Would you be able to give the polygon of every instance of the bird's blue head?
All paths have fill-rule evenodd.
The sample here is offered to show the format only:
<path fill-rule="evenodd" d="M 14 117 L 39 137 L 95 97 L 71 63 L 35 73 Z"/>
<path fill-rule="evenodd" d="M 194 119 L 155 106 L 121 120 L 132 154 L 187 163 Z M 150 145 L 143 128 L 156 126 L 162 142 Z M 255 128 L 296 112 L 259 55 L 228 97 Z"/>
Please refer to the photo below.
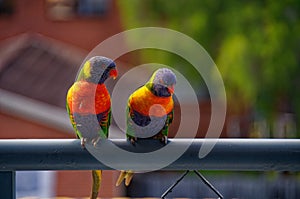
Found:
<path fill-rule="evenodd" d="M 173 71 L 167 68 L 160 68 L 154 72 L 148 83 L 150 83 L 148 85 L 152 88 L 150 88 L 153 93 L 158 96 L 166 97 L 171 96 L 174 92 L 175 87 L 176 83 L 176 76 Z"/>
<path fill-rule="evenodd" d="M 113 60 L 110 59 L 102 56 L 95 56 L 86 61 L 80 72 L 78 79 L 83 79 L 90 82 L 97 84 L 102 84 L 106 81 L 105 80 L 111 77 L 115 79 L 117 77 L 117 73 L 116 66 Z"/>

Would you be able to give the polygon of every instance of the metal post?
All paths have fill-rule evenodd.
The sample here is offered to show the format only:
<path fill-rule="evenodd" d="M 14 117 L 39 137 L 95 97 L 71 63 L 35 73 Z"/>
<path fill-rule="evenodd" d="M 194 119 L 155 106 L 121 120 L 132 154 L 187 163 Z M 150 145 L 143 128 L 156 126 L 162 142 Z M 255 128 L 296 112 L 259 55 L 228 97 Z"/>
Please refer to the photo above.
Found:
<path fill-rule="evenodd" d="M 0 198 L 3 199 L 15 199 L 16 197 L 16 183 L 15 178 L 16 180 L 15 171 L 3 171 L 1 172 L 0 173 L 0 187 L 1 189 L 0 194 Z"/>
<path fill-rule="evenodd" d="M 205 184 L 216 194 L 218 195 L 220 199 L 223 199 L 224 198 L 222 194 L 206 179 L 201 173 L 196 170 L 194 170 L 194 172 L 203 182 Z"/>
<path fill-rule="evenodd" d="M 189 172 L 189 170 L 186 170 L 188 171 L 184 171 L 186 172 L 176 180 L 175 183 L 174 183 L 162 194 L 161 198 L 164 199 L 165 199 L 166 196 L 173 191 L 173 188 L 186 176 Z"/>

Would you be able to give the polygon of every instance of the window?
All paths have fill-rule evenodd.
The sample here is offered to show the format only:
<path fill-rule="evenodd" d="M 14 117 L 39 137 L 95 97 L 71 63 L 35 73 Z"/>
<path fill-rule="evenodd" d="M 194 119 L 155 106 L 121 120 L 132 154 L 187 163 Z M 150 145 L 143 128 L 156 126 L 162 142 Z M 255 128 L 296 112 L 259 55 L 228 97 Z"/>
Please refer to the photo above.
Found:
<path fill-rule="evenodd" d="M 16 174 L 16 194 L 17 198 L 24 197 L 30 197 L 28 196 L 34 197 L 32 196 L 39 198 L 49 198 L 54 196 L 55 194 L 55 171 L 17 171 Z"/>
<path fill-rule="evenodd" d="M 10 0 L 0 0 L 0 15 L 9 15 L 13 14 L 14 10 L 14 1 Z"/>
<path fill-rule="evenodd" d="M 100 15 L 104 15 L 107 10 L 108 4 L 107 0 L 78 0 L 78 9 L 77 7 L 78 14 L 87 16 Z"/>
<path fill-rule="evenodd" d="M 109 0 L 47 0 L 46 5 L 47 13 L 50 18 L 54 20 L 68 20 L 72 19 L 77 16 L 84 16 L 95 17 L 104 15 L 107 11 L 109 6 Z"/>

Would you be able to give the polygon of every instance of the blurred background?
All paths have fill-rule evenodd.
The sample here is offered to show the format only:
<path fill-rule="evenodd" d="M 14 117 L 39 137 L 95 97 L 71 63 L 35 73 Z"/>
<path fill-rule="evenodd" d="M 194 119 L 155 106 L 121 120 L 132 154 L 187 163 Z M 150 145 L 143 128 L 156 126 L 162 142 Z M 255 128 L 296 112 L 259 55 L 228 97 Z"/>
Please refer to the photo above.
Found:
<path fill-rule="evenodd" d="M 124 30 L 146 26 L 155 26 L 174 29 L 191 37 L 204 47 L 216 64 L 224 80 L 227 98 L 227 115 L 221 138 L 300 138 L 300 79 L 298 73 L 300 69 L 300 5 L 298 0 L 277 1 L 255 0 L 251 1 L 183 0 L 166 1 L 162 0 L 129 0 L 125 1 L 117 0 L 0 0 L 0 139 L 29 138 L 75 138 L 65 108 L 65 94 L 73 81 L 82 62 L 87 54 L 102 41 Z M 228 198 L 300 198 L 300 174 L 295 172 L 236 172 L 204 171 L 204 175 Z M 38 171 L 36 172 L 17 172 L 17 197 L 33 196 L 44 198 L 58 196 L 77 197 L 85 197 L 90 193 L 91 180 L 90 171 Z M 150 49 L 127 53 L 116 60 L 121 75 L 138 64 L 151 62 L 155 62 L 172 66 L 190 80 L 198 98 L 201 117 L 197 137 L 204 137 L 210 121 L 210 98 L 205 83 L 188 62 L 179 56 L 161 50 Z M 165 190 L 181 174 L 178 172 L 155 172 L 144 174 L 137 174 L 128 188 L 114 186 L 118 171 L 104 171 L 104 178 L 100 193 L 102 197 L 126 196 L 133 197 L 159 197 Z M 195 198 L 216 197 L 195 176 L 189 175 L 170 196 Z M 171 129 L 172 138 L 180 120 L 180 107 L 177 103 L 175 121 Z M 110 134 L 110 138 L 125 137 L 114 124 Z M 114 47 L 126 46 L 130 42 L 125 40 Z M 141 74 L 140 78 L 146 81 L 149 77 Z M 114 83 L 109 82 L 112 89 Z"/>

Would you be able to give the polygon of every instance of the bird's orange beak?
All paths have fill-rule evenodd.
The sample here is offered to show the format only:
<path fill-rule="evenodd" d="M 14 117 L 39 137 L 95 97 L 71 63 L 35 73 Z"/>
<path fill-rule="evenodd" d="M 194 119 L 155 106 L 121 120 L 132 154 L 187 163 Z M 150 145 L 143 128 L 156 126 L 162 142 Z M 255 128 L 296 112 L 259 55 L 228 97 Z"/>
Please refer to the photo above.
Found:
<path fill-rule="evenodd" d="M 118 75 L 118 73 L 116 69 L 112 69 L 112 71 L 111 69 L 109 75 L 114 79 L 116 79 Z"/>
<path fill-rule="evenodd" d="M 174 85 L 170 85 L 169 87 L 168 85 L 168 89 L 171 94 L 173 94 L 175 89 Z"/>

